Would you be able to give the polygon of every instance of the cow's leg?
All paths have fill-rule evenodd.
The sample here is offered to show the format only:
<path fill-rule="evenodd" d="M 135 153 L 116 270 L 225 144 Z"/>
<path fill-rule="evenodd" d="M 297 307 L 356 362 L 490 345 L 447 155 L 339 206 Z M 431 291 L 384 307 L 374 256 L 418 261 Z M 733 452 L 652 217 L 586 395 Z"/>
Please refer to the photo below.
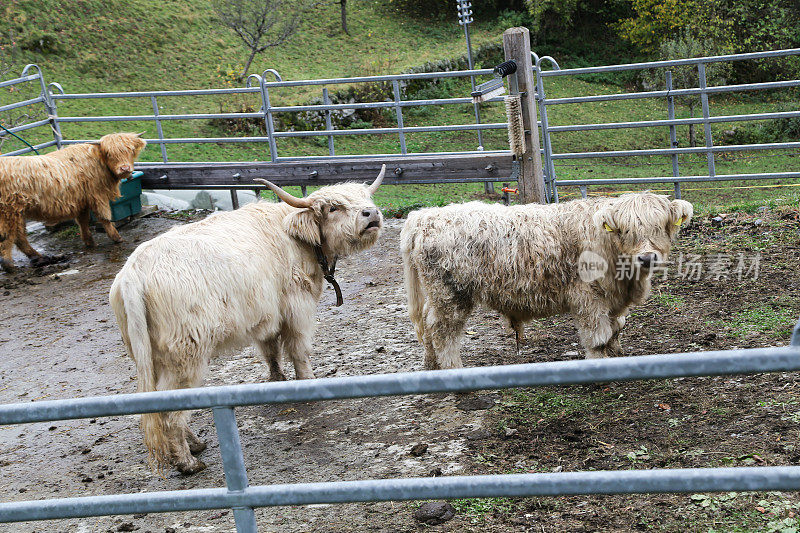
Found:
<path fill-rule="evenodd" d="M 426 325 L 435 355 L 436 367 L 444 369 L 462 368 L 463 364 L 459 352 L 465 323 L 472 310 L 472 306 L 465 303 L 452 300 L 446 302 L 438 302 L 430 307 Z M 426 368 L 428 363 L 426 356 Z"/>
<path fill-rule="evenodd" d="M 614 328 L 611 321 L 617 323 L 617 320 L 610 318 L 607 310 L 593 309 L 582 309 L 573 314 L 581 342 L 586 350 L 586 358 L 601 358 L 611 356 L 609 344 L 614 334 Z"/>
<path fill-rule="evenodd" d="M 284 318 L 279 334 L 280 340 L 285 356 L 291 359 L 295 370 L 296 379 L 314 379 L 314 375 L 310 359 L 312 351 L 312 339 L 315 328 L 314 318 L 317 302 L 310 293 L 303 292 L 296 296 L 288 306 L 289 311 Z"/>
<path fill-rule="evenodd" d="M 95 214 L 98 220 L 111 240 L 117 243 L 123 242 L 123 238 L 121 237 L 113 223 L 111 221 L 111 209 L 109 203 L 100 201 L 101 202 L 93 202 L 91 209 Z"/>
<path fill-rule="evenodd" d="M 178 471 L 187 475 L 199 472 L 206 468 L 206 464 L 193 456 L 192 451 L 193 447 L 198 454 L 203 448 L 205 444 L 192 433 L 187 424 L 188 411 L 173 411 L 171 412 L 160 413 L 162 420 L 170 456 Z M 199 360 L 191 356 L 190 360 L 178 360 L 174 357 L 171 361 L 172 367 L 160 365 L 155 369 L 158 377 L 157 390 L 168 390 L 195 387 L 200 384 L 201 368 L 196 368 L 192 363 Z"/>
<path fill-rule="evenodd" d="M 295 370 L 295 375 L 297 379 L 315 379 L 310 359 L 310 355 L 312 350 L 311 341 L 311 334 L 294 327 L 287 327 L 282 329 L 281 334 L 281 339 L 284 351 L 291 359 Z"/>
<path fill-rule="evenodd" d="M 504 315 L 508 322 L 509 328 L 513 330 L 515 334 L 516 346 L 516 354 L 519 355 L 521 345 L 524 341 L 524 323 L 522 319 L 516 316 L 512 315 Z"/>
<path fill-rule="evenodd" d="M 619 338 L 620 331 L 626 322 L 626 316 L 624 315 L 611 319 L 612 332 L 612 336 L 607 345 L 607 349 L 608 355 L 614 357 L 622 355 L 622 350 Z"/>
<path fill-rule="evenodd" d="M 425 353 L 424 366 L 426 370 L 434 370 L 439 369 L 439 364 L 436 357 L 436 352 L 433 345 L 432 338 L 432 334 L 428 331 L 426 331 L 423 342 Z"/>
<path fill-rule="evenodd" d="M 95 247 L 95 242 L 90 229 L 90 210 L 86 209 L 80 213 L 76 219 L 78 223 L 82 240 L 87 247 Z"/>
<path fill-rule="evenodd" d="M 195 435 L 187 425 L 185 437 L 187 441 L 190 451 L 191 455 L 197 455 L 203 451 L 207 448 L 207 443 Z"/>
<path fill-rule="evenodd" d="M 257 341 L 257 345 L 262 356 L 268 365 L 270 373 L 269 381 L 286 381 L 287 379 L 282 369 L 281 363 L 282 359 L 282 354 L 279 340 L 277 336 L 265 340 Z"/>
<path fill-rule="evenodd" d="M 0 267 L 6 272 L 13 272 L 15 269 L 13 262 L 12 253 L 14 242 L 14 235 L 15 229 L 12 225 L 11 217 L 4 217 L 2 212 L 3 206 L 0 206 Z"/>

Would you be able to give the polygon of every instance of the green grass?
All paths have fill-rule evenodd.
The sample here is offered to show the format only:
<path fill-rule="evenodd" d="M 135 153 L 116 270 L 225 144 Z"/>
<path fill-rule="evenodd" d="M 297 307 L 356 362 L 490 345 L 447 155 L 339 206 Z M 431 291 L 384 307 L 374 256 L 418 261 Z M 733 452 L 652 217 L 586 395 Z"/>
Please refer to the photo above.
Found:
<path fill-rule="evenodd" d="M 547 423 L 557 420 L 565 419 L 577 414 L 589 413 L 594 411 L 612 409 L 616 399 L 613 395 L 596 392 L 589 394 L 579 387 L 574 387 L 566 390 L 554 388 L 526 389 L 514 389 L 505 393 L 503 397 L 503 408 L 507 415 L 502 424 L 506 426 L 515 425 L 526 425 L 532 422 L 536 424 Z"/>
<path fill-rule="evenodd" d="M 729 328 L 732 334 L 737 337 L 743 337 L 753 333 L 760 333 L 768 335 L 784 337 L 790 335 L 796 320 L 796 312 L 789 307 L 780 307 L 772 305 L 765 305 L 741 311 L 724 320 L 713 321 L 715 325 Z"/>
<path fill-rule="evenodd" d="M 513 500 L 509 498 L 475 498 L 471 499 L 463 499 L 451 500 L 450 502 L 456 510 L 457 514 L 463 516 L 473 524 L 482 523 L 488 515 L 501 516 L 510 516 L 515 511 L 516 506 Z"/>
<path fill-rule="evenodd" d="M 652 295 L 653 300 L 657 301 L 662 306 L 674 311 L 678 311 L 685 306 L 685 300 L 682 296 L 669 294 L 664 292 L 659 292 Z"/>

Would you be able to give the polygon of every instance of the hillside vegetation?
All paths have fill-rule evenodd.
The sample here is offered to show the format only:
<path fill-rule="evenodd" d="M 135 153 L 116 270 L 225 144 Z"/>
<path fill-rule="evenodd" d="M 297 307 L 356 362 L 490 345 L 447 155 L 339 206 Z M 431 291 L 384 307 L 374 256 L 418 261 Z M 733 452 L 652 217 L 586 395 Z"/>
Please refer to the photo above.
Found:
<path fill-rule="evenodd" d="M 220 73 L 242 66 L 246 58 L 245 50 L 233 33 L 216 21 L 211 0 L 74 0 L 67 2 L 52 0 L 11 0 L 0 7 L 0 36 L 7 40 L 12 35 L 18 45 L 16 64 L 37 63 L 45 70 L 48 80 L 61 82 L 69 92 L 138 89 L 204 88 L 220 86 Z M 381 7 L 386 2 L 369 0 L 348 3 L 349 36 L 340 31 L 338 7 L 324 4 L 309 11 L 298 33 L 285 44 L 258 55 L 250 72 L 259 73 L 267 68 L 277 69 L 285 79 L 304 79 L 394 72 L 435 59 L 460 55 L 465 52 L 463 31 L 457 23 L 455 9 L 450 18 L 434 21 L 401 17 Z M 474 45 L 497 40 L 500 33 L 494 22 L 483 24 L 478 20 L 471 31 Z"/>

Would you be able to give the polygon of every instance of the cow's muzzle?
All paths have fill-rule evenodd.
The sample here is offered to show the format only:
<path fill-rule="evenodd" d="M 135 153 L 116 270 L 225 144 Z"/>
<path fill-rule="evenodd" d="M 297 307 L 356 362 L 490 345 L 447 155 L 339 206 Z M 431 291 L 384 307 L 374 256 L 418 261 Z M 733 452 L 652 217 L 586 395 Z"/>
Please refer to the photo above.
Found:
<path fill-rule="evenodd" d="M 637 255 L 636 260 L 641 269 L 649 269 L 655 264 L 659 261 L 659 255 L 656 253 L 649 252 Z"/>
<path fill-rule="evenodd" d="M 381 216 L 380 211 L 376 208 L 366 208 L 361 211 L 361 215 L 366 222 L 366 224 L 362 233 L 372 230 L 376 230 L 381 228 Z"/>

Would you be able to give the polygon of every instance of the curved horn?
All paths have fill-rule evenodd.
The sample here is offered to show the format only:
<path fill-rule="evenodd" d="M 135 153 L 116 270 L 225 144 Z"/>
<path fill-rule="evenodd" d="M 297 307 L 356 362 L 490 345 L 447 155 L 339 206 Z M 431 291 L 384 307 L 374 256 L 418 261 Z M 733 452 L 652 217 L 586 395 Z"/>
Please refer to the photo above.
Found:
<path fill-rule="evenodd" d="M 299 208 L 307 208 L 311 206 L 312 202 L 309 198 L 297 198 L 285 191 L 283 189 L 267 180 L 258 178 L 254 178 L 253 181 L 261 183 L 265 185 L 269 188 L 283 201 L 291 206 Z"/>
<path fill-rule="evenodd" d="M 371 195 L 375 192 L 382 182 L 385 175 L 386 170 L 386 166 L 387 165 L 383 164 L 379 173 L 379 174 L 372 184 L 368 188 Z"/>
<path fill-rule="evenodd" d="M 142 132 L 135 134 L 139 137 L 143 137 L 141 136 L 147 133 L 147 131 L 142 131 Z"/>

